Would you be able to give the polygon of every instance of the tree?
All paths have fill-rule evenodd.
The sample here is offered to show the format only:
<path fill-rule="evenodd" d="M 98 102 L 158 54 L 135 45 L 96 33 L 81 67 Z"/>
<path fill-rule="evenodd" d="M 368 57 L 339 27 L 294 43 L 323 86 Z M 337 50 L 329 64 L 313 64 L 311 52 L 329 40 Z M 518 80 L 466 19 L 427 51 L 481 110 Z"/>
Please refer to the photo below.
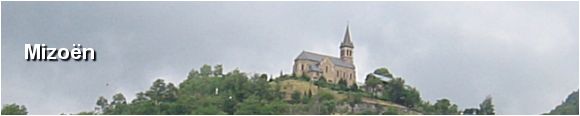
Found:
<path fill-rule="evenodd" d="M 353 85 L 351 85 L 350 90 L 354 92 L 359 91 L 358 86 L 356 83 L 353 83 Z"/>
<path fill-rule="evenodd" d="M 349 89 L 347 84 L 346 80 L 342 79 L 339 79 L 338 84 L 337 82 L 339 89 L 339 90 L 343 91 L 347 91 Z"/>
<path fill-rule="evenodd" d="M 28 114 L 27 109 L 24 105 L 10 104 L 2 106 L 1 115 L 26 115 Z"/>
<path fill-rule="evenodd" d="M 103 113 L 107 112 L 109 105 L 108 101 L 105 97 L 101 96 L 100 96 L 97 101 L 96 104 L 96 105 L 100 107 L 101 112 Z"/>
<path fill-rule="evenodd" d="M 145 92 L 145 95 L 149 98 L 155 102 L 155 104 L 159 104 L 159 102 L 162 98 L 167 88 L 166 87 L 166 83 L 161 79 L 157 79 L 153 84 L 148 91 Z"/>
<path fill-rule="evenodd" d="M 114 105 L 124 104 L 128 103 L 126 101 L 126 99 L 122 93 L 118 93 L 113 96 L 113 100 L 111 104 Z"/>
<path fill-rule="evenodd" d="M 404 96 L 403 102 L 404 100 L 403 105 L 409 107 L 409 108 L 413 108 L 418 104 L 421 102 L 420 93 L 414 88 L 410 88 L 405 90 L 403 96 Z"/>
<path fill-rule="evenodd" d="M 432 104 L 428 101 L 421 101 L 421 102 L 417 104 L 417 105 L 414 109 L 418 111 L 423 113 L 424 114 L 429 115 L 433 115 L 438 114 L 433 105 L 430 105 Z"/>
<path fill-rule="evenodd" d="M 209 75 L 213 73 L 212 71 L 212 67 L 210 65 L 204 64 L 200 69 L 200 75 L 206 77 L 211 76 Z"/>
<path fill-rule="evenodd" d="M 199 74 L 199 72 L 197 70 L 193 69 L 188 73 L 187 79 L 192 79 L 198 76 Z"/>
<path fill-rule="evenodd" d="M 491 96 L 487 96 L 483 102 L 479 105 L 480 107 L 480 111 L 478 115 L 495 115 L 494 106 L 492 103 L 492 98 Z"/>
<path fill-rule="evenodd" d="M 268 81 L 268 77 L 267 74 L 261 74 L 259 77 L 259 81 L 264 81 L 262 82 Z"/>
<path fill-rule="evenodd" d="M 110 106 L 109 106 L 107 111 L 102 113 L 106 115 L 115 114 L 113 115 L 129 114 L 129 112 L 126 112 L 129 110 L 127 106 L 128 106 L 126 100 L 126 99 L 122 93 L 118 93 L 113 96 L 113 101 L 111 101 Z M 85 112 L 83 113 L 89 114 L 91 113 L 89 112 Z M 82 113 L 84 112 L 80 112 Z"/>
<path fill-rule="evenodd" d="M 216 76 L 223 76 L 223 65 L 221 64 L 219 64 L 215 66 L 214 67 L 213 75 Z"/>
<path fill-rule="evenodd" d="M 437 100 L 437 101 L 434 105 L 435 114 L 440 115 L 457 115 L 458 113 L 457 105 L 453 104 L 452 105 L 448 99 L 439 99 L 441 100 Z"/>
<path fill-rule="evenodd" d="M 387 86 L 383 87 L 386 88 L 383 90 L 388 90 L 390 96 L 390 100 L 398 104 L 404 104 L 406 98 L 405 98 L 404 94 L 406 90 L 405 89 L 405 81 L 401 78 L 394 78 L 389 81 L 388 82 Z"/>
<path fill-rule="evenodd" d="M 146 101 L 150 99 L 144 94 L 146 93 L 140 92 L 136 94 L 136 98 L 132 101 L 132 103 L 136 103 Z"/>
<path fill-rule="evenodd" d="M 163 92 L 162 92 L 163 101 L 168 102 L 173 102 L 177 100 L 178 98 L 178 87 L 177 89 L 173 83 L 168 83 L 165 90 L 167 91 Z"/>
<path fill-rule="evenodd" d="M 465 115 L 478 115 L 480 111 L 479 110 L 478 108 L 467 108 L 469 109 L 465 109 L 462 114 Z"/>

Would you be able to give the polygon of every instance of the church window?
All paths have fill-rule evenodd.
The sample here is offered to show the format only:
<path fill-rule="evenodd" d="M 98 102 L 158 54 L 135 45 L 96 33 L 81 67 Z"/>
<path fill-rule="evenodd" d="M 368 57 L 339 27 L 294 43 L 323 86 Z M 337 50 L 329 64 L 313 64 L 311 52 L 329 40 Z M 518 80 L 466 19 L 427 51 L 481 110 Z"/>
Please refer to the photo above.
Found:
<path fill-rule="evenodd" d="M 301 64 L 301 70 L 306 70 L 303 68 L 305 68 L 304 64 Z"/>

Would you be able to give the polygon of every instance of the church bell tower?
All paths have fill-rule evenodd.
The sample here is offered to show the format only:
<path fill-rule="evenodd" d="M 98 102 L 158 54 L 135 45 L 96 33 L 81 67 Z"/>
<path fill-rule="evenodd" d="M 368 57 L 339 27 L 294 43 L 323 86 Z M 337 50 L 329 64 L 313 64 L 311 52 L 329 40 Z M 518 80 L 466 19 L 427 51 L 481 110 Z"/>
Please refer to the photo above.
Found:
<path fill-rule="evenodd" d="M 341 42 L 340 49 L 340 58 L 345 61 L 350 63 L 353 64 L 353 50 L 354 46 L 351 40 L 351 37 L 349 29 L 349 25 L 348 24 L 346 28 L 346 32 L 344 38 L 345 39 Z"/>

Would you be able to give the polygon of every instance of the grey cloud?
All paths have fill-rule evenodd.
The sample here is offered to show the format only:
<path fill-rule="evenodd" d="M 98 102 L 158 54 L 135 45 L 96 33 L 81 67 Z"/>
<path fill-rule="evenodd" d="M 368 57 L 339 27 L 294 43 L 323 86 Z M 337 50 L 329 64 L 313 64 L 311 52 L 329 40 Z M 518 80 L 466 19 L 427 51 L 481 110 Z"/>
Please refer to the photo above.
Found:
<path fill-rule="evenodd" d="M 338 55 L 338 45 L 343 36 L 346 22 L 350 22 L 355 48 L 355 60 L 360 81 L 364 80 L 364 75 L 379 67 L 386 66 L 409 83 L 419 89 L 423 98 L 432 101 L 447 97 L 462 108 L 476 107 L 487 95 L 492 95 L 499 114 L 537 114 L 546 112 L 561 102 L 570 92 L 578 89 L 578 2 L 2 2 L 2 103 L 17 103 L 27 105 L 31 114 L 46 114 L 73 113 L 92 109 L 98 96 L 110 96 L 116 92 L 122 92 L 130 98 L 137 92 L 145 90 L 155 78 L 163 78 L 177 84 L 184 79 L 188 71 L 204 64 L 224 64 L 227 71 L 238 67 L 245 71 L 277 75 L 281 70 L 290 74 L 293 60 L 303 49 L 330 55 Z M 96 49 L 99 55 L 97 62 L 26 62 L 22 55 L 22 46 L 26 43 L 44 43 L 56 47 L 70 47 L 76 42 Z"/>

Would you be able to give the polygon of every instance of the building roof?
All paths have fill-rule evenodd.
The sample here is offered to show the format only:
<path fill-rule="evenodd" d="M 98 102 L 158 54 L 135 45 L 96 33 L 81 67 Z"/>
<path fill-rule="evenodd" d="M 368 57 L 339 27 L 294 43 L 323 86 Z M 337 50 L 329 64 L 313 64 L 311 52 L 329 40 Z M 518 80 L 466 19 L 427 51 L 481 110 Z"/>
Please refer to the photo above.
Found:
<path fill-rule="evenodd" d="M 318 65 L 309 65 L 310 69 L 310 71 L 318 72 L 322 72 Z"/>
<path fill-rule="evenodd" d="M 372 73 L 371 74 L 376 77 L 385 82 L 387 82 L 393 78 L 391 77 L 387 77 L 385 76 Z"/>
<path fill-rule="evenodd" d="M 354 47 L 354 46 L 351 40 L 351 36 L 350 34 L 349 27 L 347 24 L 345 36 L 343 41 L 342 42 L 340 46 L 340 48 L 345 47 L 355 48 Z"/>
<path fill-rule="evenodd" d="M 306 51 L 304 51 L 294 60 L 308 60 L 316 62 L 320 62 L 324 59 L 322 58 L 328 57 L 333 64 L 337 66 L 354 69 L 355 68 L 354 64 L 352 64 L 341 59 L 337 57 L 329 56 L 315 53 Z"/>

